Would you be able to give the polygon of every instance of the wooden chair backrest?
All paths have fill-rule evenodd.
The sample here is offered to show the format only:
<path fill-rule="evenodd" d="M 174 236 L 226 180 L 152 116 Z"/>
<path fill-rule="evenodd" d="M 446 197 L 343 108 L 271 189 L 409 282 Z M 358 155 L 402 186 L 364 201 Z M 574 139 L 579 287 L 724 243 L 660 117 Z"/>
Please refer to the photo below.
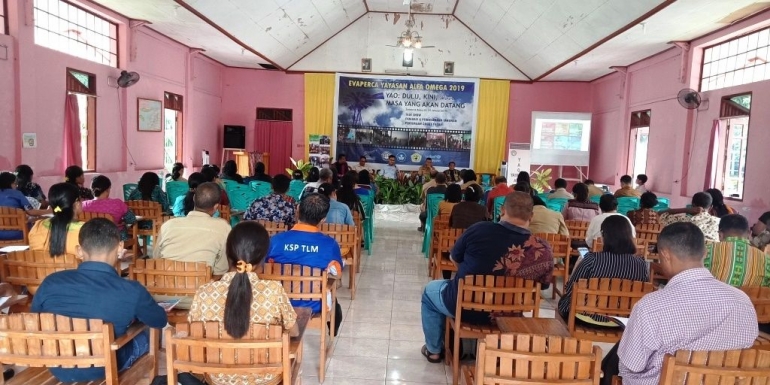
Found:
<path fill-rule="evenodd" d="M 455 244 L 465 231 L 465 229 L 446 228 L 437 232 L 437 252 L 442 253 L 450 253 Z"/>
<path fill-rule="evenodd" d="M 592 341 L 556 336 L 508 333 L 504 334 L 488 334 L 479 344 L 476 365 L 476 375 L 475 384 L 496 384 L 501 383 L 510 384 L 522 382 L 528 384 L 588 384 L 598 385 L 601 375 L 601 348 L 593 346 Z"/>
<path fill-rule="evenodd" d="M 473 310 L 501 314 L 525 312 L 533 312 L 533 317 L 538 317 L 540 308 L 540 283 L 517 277 L 486 275 L 469 275 L 459 280 L 456 310 L 456 323 L 461 324 L 461 310 Z"/>
<path fill-rule="evenodd" d="M 567 220 L 566 225 L 569 231 L 570 238 L 574 240 L 584 240 L 586 237 L 587 230 L 590 222 L 585 221 L 573 220 Z"/>
<path fill-rule="evenodd" d="M 328 273 L 322 269 L 299 265 L 285 264 L 268 262 L 254 268 L 260 279 L 273 280 L 281 282 L 289 299 L 294 300 L 322 301 L 322 309 L 326 309 L 326 297 Z"/>
<path fill-rule="evenodd" d="M 570 236 L 563 235 L 559 234 L 545 233 L 535 233 L 533 235 L 542 239 L 550 244 L 554 258 L 569 258 L 571 251 L 571 240 Z"/>
<path fill-rule="evenodd" d="M 770 351 L 746 349 L 743 350 L 717 351 L 687 351 L 683 350 L 677 351 L 675 355 L 668 354 L 664 356 L 659 385 L 720 384 L 765 385 L 770 384 Z"/>
<path fill-rule="evenodd" d="M 0 315 L 0 362 L 7 364 L 34 367 L 84 368 L 89 366 L 106 367 L 106 357 L 110 356 L 110 345 L 114 339 L 112 325 L 96 319 L 80 319 L 45 313 L 17 313 L 8 315 Z M 113 375 L 117 379 L 117 370 Z"/>
<path fill-rule="evenodd" d="M 275 378 L 283 377 L 283 384 L 291 384 L 291 370 L 289 350 L 289 334 L 283 330 L 281 325 L 269 325 L 252 324 L 246 335 L 238 339 L 229 336 L 224 328 L 224 324 L 219 322 L 193 322 L 189 323 L 178 323 L 173 327 L 167 328 L 165 333 L 167 348 L 167 371 L 169 375 L 169 383 L 177 383 L 177 373 L 191 372 L 197 374 L 247 375 L 252 374 L 271 375 Z"/>
<path fill-rule="evenodd" d="M 157 202 L 152 201 L 136 200 L 130 200 L 126 202 L 126 203 L 130 210 L 137 216 L 143 217 L 143 220 L 150 220 L 161 219 L 162 215 L 162 206 Z"/>
<path fill-rule="evenodd" d="M 650 243 L 656 244 L 660 233 L 662 229 L 662 225 L 658 224 L 640 224 L 635 227 L 636 231 L 636 235 L 637 239 L 641 239 L 646 240 Z"/>
<path fill-rule="evenodd" d="M 100 212 L 90 212 L 82 211 L 80 215 L 78 215 L 77 220 L 82 222 L 86 222 L 92 219 L 97 218 L 103 218 L 108 219 L 114 223 L 117 223 L 115 218 L 111 214 Z"/>
<path fill-rule="evenodd" d="M 434 218 L 434 222 L 433 229 L 434 233 L 437 231 L 450 228 L 449 227 L 449 214 L 443 213 L 445 214 L 436 215 Z"/>
<path fill-rule="evenodd" d="M 266 220 L 256 220 L 256 222 L 260 223 L 267 231 L 270 237 L 277 234 L 288 231 L 289 230 L 288 226 L 284 223 L 280 222 L 274 222 Z"/>
<path fill-rule="evenodd" d="M 645 257 L 649 254 L 648 247 L 649 243 L 645 240 L 639 238 L 635 238 L 634 240 L 636 247 L 636 255 L 640 256 Z M 595 253 L 603 251 L 603 240 L 601 236 L 593 241 L 591 251 Z"/>
<path fill-rule="evenodd" d="M 182 262 L 159 258 L 154 259 L 138 259 L 130 265 L 128 275 L 129 279 L 139 282 L 153 295 L 180 295 L 192 297 L 200 286 L 211 281 L 212 277 L 212 267 L 202 262 Z"/>
<path fill-rule="evenodd" d="M 320 231 L 325 234 L 330 236 L 336 240 L 341 249 L 345 249 L 352 251 L 355 247 L 359 247 L 359 243 L 357 239 L 356 227 L 342 224 L 336 224 L 324 223 L 320 225 Z"/>
<path fill-rule="evenodd" d="M 755 308 L 757 314 L 758 322 L 763 324 L 766 323 L 770 323 L 770 287 L 741 287 L 740 289 L 746 293 L 751 300 Z"/>
<path fill-rule="evenodd" d="M 81 261 L 74 255 L 66 254 L 63 256 L 51 257 L 48 251 L 38 251 L 26 250 L 7 254 L 4 258 L 0 257 L 0 279 L 17 287 L 26 286 L 30 294 L 34 295 L 37 289 L 45 278 L 49 275 L 59 271 L 76 269 Z"/>
<path fill-rule="evenodd" d="M 0 241 L 0 244 L 6 245 L 10 244 L 17 245 L 28 245 L 29 243 L 27 221 L 27 216 L 25 211 L 21 209 L 6 207 L 0 207 L 0 231 L 22 231 L 22 237 L 18 240 L 6 240 Z"/>
<path fill-rule="evenodd" d="M 613 278 L 592 278 L 587 280 L 582 278 L 573 286 L 573 290 L 568 327 L 571 332 L 575 330 L 575 314 L 593 314 L 609 316 L 629 317 L 633 306 L 646 294 L 654 291 L 654 287 L 651 283 Z"/>

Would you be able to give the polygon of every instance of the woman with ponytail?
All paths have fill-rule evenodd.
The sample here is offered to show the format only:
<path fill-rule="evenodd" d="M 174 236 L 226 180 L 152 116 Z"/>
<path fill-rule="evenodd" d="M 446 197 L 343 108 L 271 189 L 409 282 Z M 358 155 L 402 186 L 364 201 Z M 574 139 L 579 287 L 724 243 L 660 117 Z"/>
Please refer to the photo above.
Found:
<path fill-rule="evenodd" d="M 710 214 L 716 217 L 721 218 L 727 215 L 736 213 L 735 209 L 729 206 L 724 203 L 724 197 L 721 191 L 717 189 L 707 189 L 705 192 L 712 196 L 712 205 L 710 210 Z"/>
<path fill-rule="evenodd" d="M 189 176 L 188 182 L 189 186 L 188 192 L 184 195 L 177 197 L 175 202 L 174 202 L 172 210 L 175 217 L 184 217 L 191 211 L 194 209 L 194 197 L 196 188 L 201 184 L 206 183 L 207 179 L 205 175 L 199 172 L 195 172 Z"/>
<path fill-rule="evenodd" d="M 296 321 L 296 314 L 287 296 L 281 283 L 277 281 L 261 280 L 253 270 L 263 262 L 269 248 L 270 237 L 262 225 L 256 222 L 248 221 L 240 223 L 233 228 L 226 241 L 226 253 L 231 270 L 218 281 L 202 285 L 197 291 L 193 300 L 188 318 L 189 321 L 215 321 L 222 322 L 228 335 L 235 339 L 243 338 L 253 324 L 262 325 L 271 324 L 282 325 L 284 329 L 291 329 Z M 234 384 L 253 385 L 276 384 L 281 382 L 281 378 L 273 375 L 253 374 L 234 375 L 212 374 L 209 383 L 215 385 Z"/>
<path fill-rule="evenodd" d="M 82 201 L 90 200 L 94 199 L 93 193 L 88 187 L 83 187 L 85 182 L 84 171 L 80 166 L 73 165 L 66 168 L 65 173 L 65 182 L 73 185 L 77 187 L 79 196 Z"/>
<path fill-rule="evenodd" d="M 110 198 L 111 186 L 111 182 L 109 178 L 103 175 L 98 175 L 92 179 L 91 188 L 95 196 L 95 200 L 86 201 L 82 202 L 82 208 L 84 212 L 103 213 L 111 215 L 113 220 L 117 225 L 121 232 L 121 240 L 124 241 L 128 240 L 128 235 L 127 226 L 133 225 L 136 221 L 135 215 L 128 207 L 124 201 L 114 198 Z"/>
<path fill-rule="evenodd" d="M 48 195 L 53 214 L 53 218 L 37 221 L 29 233 L 29 245 L 31 250 L 47 251 L 53 257 L 69 254 L 77 255 L 78 237 L 83 223 L 76 220 L 82 210 L 78 186 L 68 183 L 59 183 L 54 185 L 49 190 Z"/>
<path fill-rule="evenodd" d="M 176 181 L 185 182 L 188 180 L 183 177 L 183 173 L 185 168 L 183 164 L 179 162 L 177 162 L 173 164 L 172 169 L 172 173 L 166 175 L 166 181 Z"/>

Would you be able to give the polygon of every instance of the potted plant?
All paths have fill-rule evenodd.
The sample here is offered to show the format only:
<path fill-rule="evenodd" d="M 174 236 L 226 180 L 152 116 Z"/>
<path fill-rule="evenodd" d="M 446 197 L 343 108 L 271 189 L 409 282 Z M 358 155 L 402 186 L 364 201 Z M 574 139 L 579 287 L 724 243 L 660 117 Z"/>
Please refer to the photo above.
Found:
<path fill-rule="evenodd" d="M 290 177 L 293 173 L 294 169 L 299 170 L 303 173 L 303 179 L 307 178 L 309 171 L 313 166 L 311 162 L 306 162 L 303 160 L 295 160 L 292 158 L 290 159 L 295 169 L 287 168 L 285 170 Z"/>
<path fill-rule="evenodd" d="M 542 193 L 550 191 L 551 187 L 549 183 L 552 178 L 551 174 L 553 169 L 549 168 L 548 169 L 535 171 L 531 175 L 531 185 L 538 193 Z"/>

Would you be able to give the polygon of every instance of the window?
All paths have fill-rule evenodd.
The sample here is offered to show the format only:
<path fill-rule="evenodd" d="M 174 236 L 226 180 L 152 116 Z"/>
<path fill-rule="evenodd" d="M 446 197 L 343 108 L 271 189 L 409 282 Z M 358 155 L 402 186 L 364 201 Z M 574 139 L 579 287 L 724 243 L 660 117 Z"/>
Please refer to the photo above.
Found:
<path fill-rule="evenodd" d="M 766 28 L 705 49 L 704 52 L 701 76 L 701 91 L 713 90 L 770 79 L 770 65 L 768 65 L 768 50 L 770 46 L 770 28 Z"/>
<path fill-rule="evenodd" d="M 82 168 L 87 171 L 94 171 L 96 168 L 96 77 L 92 74 L 72 69 L 67 69 L 66 78 L 67 91 L 72 94 L 76 95 L 78 103 L 78 114 L 80 125 L 80 140 Z"/>
<path fill-rule="evenodd" d="M 174 163 L 182 160 L 183 126 L 182 125 L 183 97 L 173 93 L 165 92 L 164 97 L 164 165 L 167 171 L 171 172 Z"/>
<path fill-rule="evenodd" d="M 646 170 L 647 154 L 649 138 L 649 129 L 651 117 L 651 109 L 644 111 L 639 111 L 631 113 L 631 121 L 630 126 L 631 130 L 629 150 L 628 166 L 629 172 L 633 175 L 645 174 Z"/>
<path fill-rule="evenodd" d="M 0 0 L 0 34 L 8 34 L 8 27 L 7 18 L 6 16 L 8 12 L 7 11 L 7 4 L 6 0 Z"/>
<path fill-rule="evenodd" d="M 114 67 L 118 67 L 118 32 L 117 25 L 90 12 L 62 0 L 34 0 L 35 43 L 39 45 L 85 59 Z"/>
<path fill-rule="evenodd" d="M 744 187 L 745 171 L 747 156 L 748 132 L 751 101 L 751 94 L 739 95 L 724 97 L 721 102 L 720 113 L 722 120 L 722 127 L 727 127 L 721 140 L 724 156 L 721 169 L 721 188 L 725 197 L 736 199 L 742 199 Z"/>

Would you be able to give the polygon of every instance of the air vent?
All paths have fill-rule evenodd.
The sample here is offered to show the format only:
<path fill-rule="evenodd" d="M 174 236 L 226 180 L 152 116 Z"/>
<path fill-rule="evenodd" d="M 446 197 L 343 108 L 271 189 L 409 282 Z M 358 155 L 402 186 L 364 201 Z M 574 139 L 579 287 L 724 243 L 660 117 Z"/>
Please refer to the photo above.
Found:
<path fill-rule="evenodd" d="M 265 108 L 257 108 L 257 120 L 282 121 L 287 121 L 292 122 L 293 110 L 289 109 Z"/>
<path fill-rule="evenodd" d="M 259 63 L 260 66 L 265 69 L 270 70 L 276 70 L 279 69 L 275 66 L 270 64 L 267 64 Z"/>

